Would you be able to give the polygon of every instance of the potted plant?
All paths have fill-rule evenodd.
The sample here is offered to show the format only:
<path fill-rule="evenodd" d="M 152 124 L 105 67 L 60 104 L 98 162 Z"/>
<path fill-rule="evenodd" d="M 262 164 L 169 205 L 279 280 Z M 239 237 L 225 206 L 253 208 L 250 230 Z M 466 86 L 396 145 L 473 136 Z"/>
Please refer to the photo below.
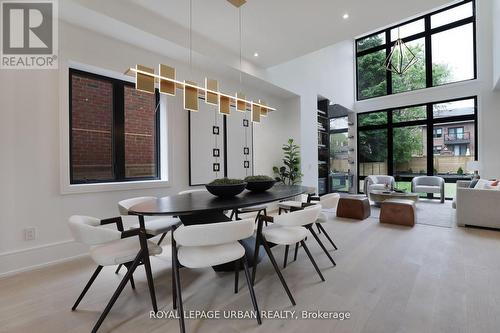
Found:
<path fill-rule="evenodd" d="M 263 192 L 273 187 L 276 182 L 276 180 L 271 177 L 264 175 L 257 175 L 253 176 L 249 176 L 245 178 L 246 183 L 247 181 L 246 189 L 247 189 L 254 192 Z"/>
<path fill-rule="evenodd" d="M 278 167 L 274 166 L 273 171 L 276 176 L 275 180 L 285 185 L 293 185 L 300 184 L 302 175 L 300 171 L 300 147 L 294 144 L 294 140 L 289 138 L 287 144 L 283 145 L 282 149 L 284 152 L 284 158 L 283 160 L 284 166 Z"/>
<path fill-rule="evenodd" d="M 237 195 L 241 193 L 245 188 L 247 183 L 243 180 L 239 179 L 221 178 L 220 179 L 216 179 L 210 183 L 205 186 L 208 191 L 212 194 L 216 196 L 223 197 L 232 197 Z"/>

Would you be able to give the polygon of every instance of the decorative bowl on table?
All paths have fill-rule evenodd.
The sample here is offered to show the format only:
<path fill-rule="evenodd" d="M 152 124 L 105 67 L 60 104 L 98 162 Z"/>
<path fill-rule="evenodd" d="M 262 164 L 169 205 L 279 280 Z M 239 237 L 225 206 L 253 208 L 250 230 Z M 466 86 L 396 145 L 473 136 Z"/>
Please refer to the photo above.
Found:
<path fill-rule="evenodd" d="M 219 197 L 225 197 L 223 198 L 231 197 L 235 196 L 241 193 L 245 188 L 247 184 L 244 180 L 239 179 L 219 178 L 221 179 L 216 179 L 210 183 L 205 186 L 208 191 L 212 194 Z"/>
<path fill-rule="evenodd" d="M 262 175 L 258 175 L 256 176 L 249 176 L 245 178 L 245 182 L 247 182 L 246 188 L 250 191 L 255 192 L 263 192 L 268 190 L 273 187 L 276 182 L 276 180 L 268 176 Z"/>

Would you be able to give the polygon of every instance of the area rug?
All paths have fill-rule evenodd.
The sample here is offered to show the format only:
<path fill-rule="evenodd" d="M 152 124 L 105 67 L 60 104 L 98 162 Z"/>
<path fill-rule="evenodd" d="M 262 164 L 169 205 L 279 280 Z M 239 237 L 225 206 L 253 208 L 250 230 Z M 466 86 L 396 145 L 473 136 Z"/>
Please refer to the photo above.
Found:
<path fill-rule="evenodd" d="M 421 199 L 416 203 L 417 211 L 417 219 L 416 223 L 421 224 L 434 226 L 451 228 L 455 223 L 455 211 L 452 207 L 452 201 L 445 201 L 445 203 L 441 203 L 437 200 L 433 200 Z M 370 218 L 379 219 L 380 215 L 380 207 L 375 206 L 371 204 L 371 214 Z"/>

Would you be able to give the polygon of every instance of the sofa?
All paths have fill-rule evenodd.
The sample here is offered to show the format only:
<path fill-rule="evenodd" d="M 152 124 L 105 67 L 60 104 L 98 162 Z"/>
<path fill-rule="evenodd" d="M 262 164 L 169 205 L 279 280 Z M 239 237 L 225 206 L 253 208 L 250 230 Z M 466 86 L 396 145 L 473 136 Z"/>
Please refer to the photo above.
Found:
<path fill-rule="evenodd" d="M 497 208 L 500 203 L 500 188 L 486 188 L 481 186 L 477 186 L 474 188 L 469 188 L 470 181 L 458 181 L 456 195 L 452 206 L 456 209 L 456 220 L 458 226 L 475 226 L 495 228 L 500 229 L 500 214 L 498 214 Z"/>
<path fill-rule="evenodd" d="M 440 195 L 441 203 L 444 203 L 445 199 L 445 182 L 442 177 L 432 176 L 419 176 L 413 178 L 411 184 L 411 193 L 439 193 Z"/>

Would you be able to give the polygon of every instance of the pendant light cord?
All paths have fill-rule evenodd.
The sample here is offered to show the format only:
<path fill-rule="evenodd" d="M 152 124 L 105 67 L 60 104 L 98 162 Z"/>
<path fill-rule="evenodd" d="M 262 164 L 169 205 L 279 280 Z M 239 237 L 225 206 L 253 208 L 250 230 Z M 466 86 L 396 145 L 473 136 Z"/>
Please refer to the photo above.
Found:
<path fill-rule="evenodd" d="M 192 0 L 190 0 L 189 5 L 189 61 L 191 74 L 192 76 Z"/>

